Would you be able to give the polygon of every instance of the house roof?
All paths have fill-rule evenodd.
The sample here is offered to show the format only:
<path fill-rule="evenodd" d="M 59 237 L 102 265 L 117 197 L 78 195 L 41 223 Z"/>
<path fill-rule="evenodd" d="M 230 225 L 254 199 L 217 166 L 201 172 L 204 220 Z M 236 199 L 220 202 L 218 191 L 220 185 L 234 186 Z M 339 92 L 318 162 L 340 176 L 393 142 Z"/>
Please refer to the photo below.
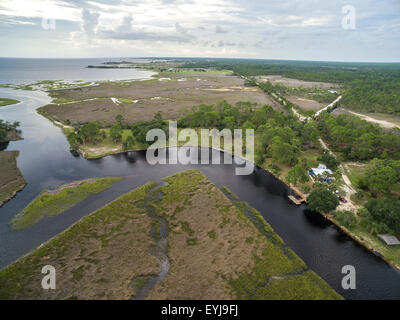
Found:
<path fill-rule="evenodd" d="M 311 169 L 315 175 L 321 175 L 325 172 L 329 173 L 331 175 L 334 173 L 323 164 L 319 164 L 318 168 L 311 168 Z"/>

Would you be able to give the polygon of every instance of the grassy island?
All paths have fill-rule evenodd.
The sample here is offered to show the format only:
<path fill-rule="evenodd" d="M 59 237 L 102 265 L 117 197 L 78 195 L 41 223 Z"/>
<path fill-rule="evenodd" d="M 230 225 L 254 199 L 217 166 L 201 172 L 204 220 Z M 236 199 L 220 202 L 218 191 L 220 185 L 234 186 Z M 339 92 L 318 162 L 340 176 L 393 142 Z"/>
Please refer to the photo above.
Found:
<path fill-rule="evenodd" d="M 76 181 L 58 187 L 54 190 L 45 190 L 36 198 L 21 212 L 11 221 L 12 227 L 15 229 L 21 229 L 30 226 L 34 224 L 43 218 L 59 214 L 72 207 L 78 203 L 84 200 L 92 194 L 99 193 L 109 188 L 114 183 L 123 179 L 121 178 L 97 178 L 80 181 Z"/>
<path fill-rule="evenodd" d="M 19 103 L 20 101 L 14 99 L 4 98 L 0 98 L 0 107 L 10 105 Z"/>
<path fill-rule="evenodd" d="M 307 266 L 281 239 L 255 209 L 239 201 L 225 188 L 221 191 L 198 170 L 189 170 L 165 178 L 166 184 L 150 183 L 131 191 L 98 210 L 83 218 L 65 231 L 14 263 L 0 271 L 0 299 L 182 299 L 342 299 L 339 295 Z M 57 290 L 45 290 L 41 289 L 42 267 L 50 264 L 57 269 Z"/>

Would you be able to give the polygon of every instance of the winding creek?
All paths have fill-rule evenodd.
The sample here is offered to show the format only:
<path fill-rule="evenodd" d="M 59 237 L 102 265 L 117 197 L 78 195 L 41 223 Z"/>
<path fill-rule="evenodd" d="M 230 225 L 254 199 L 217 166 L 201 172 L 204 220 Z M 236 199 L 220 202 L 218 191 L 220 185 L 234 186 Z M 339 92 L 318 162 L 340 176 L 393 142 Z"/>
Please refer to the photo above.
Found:
<path fill-rule="evenodd" d="M 308 211 L 305 205 L 297 207 L 291 203 L 287 197 L 290 191 L 284 184 L 265 171 L 257 168 L 251 176 L 235 176 L 235 165 L 148 165 L 144 152 L 129 152 L 96 160 L 89 160 L 71 155 L 68 144 L 60 128 L 36 113 L 35 109 L 51 101 L 45 92 L 14 90 L 0 87 L 0 97 L 14 98 L 20 100 L 19 104 L 0 108 L 0 118 L 9 121 L 20 121 L 24 140 L 9 143 L 5 150 L 20 150 L 17 164 L 28 183 L 26 187 L 0 209 L 0 268 L 9 264 L 50 238 L 62 231 L 82 217 L 132 189 L 150 181 L 160 181 L 165 177 L 179 171 L 198 168 L 214 183 L 220 187 L 225 185 L 245 201 L 257 209 L 283 239 L 307 264 L 312 269 L 331 285 L 335 290 L 348 299 L 400 299 L 400 273 L 356 243 L 321 216 Z M 42 220 L 34 226 L 13 232 L 9 224 L 12 218 L 40 193 L 42 189 L 78 180 L 105 176 L 122 176 L 126 178 L 104 192 L 92 196 L 60 215 Z M 357 290 L 346 290 L 341 289 L 342 267 L 349 264 L 355 266 L 357 273 Z M 160 221 L 162 231 L 166 226 Z M 169 271 L 166 264 L 164 270 Z M 165 243 L 159 243 L 166 246 L 166 236 Z"/>

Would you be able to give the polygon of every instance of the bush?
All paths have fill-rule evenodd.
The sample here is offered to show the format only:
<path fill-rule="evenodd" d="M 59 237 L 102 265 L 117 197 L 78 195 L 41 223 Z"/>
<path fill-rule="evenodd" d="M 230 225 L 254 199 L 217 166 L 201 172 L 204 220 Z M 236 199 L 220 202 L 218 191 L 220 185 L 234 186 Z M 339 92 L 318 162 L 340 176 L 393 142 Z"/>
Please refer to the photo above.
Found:
<path fill-rule="evenodd" d="M 334 215 L 334 218 L 342 225 L 347 228 L 351 228 L 355 226 L 356 225 L 358 221 L 356 215 L 351 211 L 336 211 Z"/>
<path fill-rule="evenodd" d="M 394 199 L 382 198 L 380 199 L 375 199 L 369 200 L 365 205 L 365 209 L 369 212 L 364 214 L 365 220 L 370 222 L 372 224 L 376 224 L 376 226 L 379 226 L 380 230 L 384 230 L 386 232 L 400 233 L 400 201 Z"/>

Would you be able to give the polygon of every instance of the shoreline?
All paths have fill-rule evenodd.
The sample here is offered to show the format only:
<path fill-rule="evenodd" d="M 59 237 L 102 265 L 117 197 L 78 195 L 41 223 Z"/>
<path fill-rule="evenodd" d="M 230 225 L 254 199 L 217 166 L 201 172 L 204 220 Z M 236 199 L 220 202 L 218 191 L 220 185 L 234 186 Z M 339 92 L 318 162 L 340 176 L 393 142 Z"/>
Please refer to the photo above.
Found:
<path fill-rule="evenodd" d="M 19 155 L 19 151 L 14 150 L 12 151 L 0 151 L 0 154 L 14 154 L 12 161 L 12 170 L 16 169 L 16 174 L 14 177 L 14 179 L 8 182 L 4 185 L 0 185 L 0 190 L 4 188 L 9 184 L 14 184 L 14 183 L 19 181 L 20 180 L 21 184 L 18 184 L 12 191 L 7 194 L 7 193 L 3 194 L 5 195 L 4 200 L 0 200 L 0 207 L 1 207 L 16 196 L 18 192 L 22 191 L 26 186 L 28 184 L 18 167 L 17 163 L 17 159 Z"/>
<path fill-rule="evenodd" d="M 363 241 L 354 233 L 349 230 L 343 226 L 334 221 L 331 217 L 322 213 L 318 213 L 323 217 L 335 225 L 340 231 L 344 233 L 357 243 L 361 245 L 366 249 L 399 272 L 400 270 L 400 266 L 395 263 L 388 260 L 371 246 L 370 244 Z M 76 150 L 84 159 L 91 160 L 100 159 L 106 156 L 113 155 L 122 154 L 128 152 L 132 152 L 145 151 L 148 149 L 136 149 L 112 151 L 107 154 L 102 154 L 94 157 L 90 157 L 80 150 Z M 276 179 L 283 183 L 291 192 L 295 194 L 300 198 L 302 198 L 302 195 L 298 193 L 298 189 L 297 188 L 286 183 L 283 179 L 266 168 L 258 166 L 253 163 L 255 168 L 261 169 L 273 176 Z M 66 129 L 68 126 L 63 125 L 62 123 L 52 118 L 48 115 L 42 112 L 36 108 L 37 113 L 46 118 L 54 124 L 62 129 Z M 209 147 L 210 148 L 219 151 L 225 152 L 225 150 L 219 148 L 215 148 Z M 11 199 L 28 184 L 26 183 L 20 190 L 16 191 L 14 196 L 7 201 Z M 238 157 L 243 160 L 250 161 L 240 157 Z M 305 205 L 307 203 L 303 197 Z M 43 91 L 47 94 L 49 92 Z"/>
<path fill-rule="evenodd" d="M 348 236 L 354 241 L 363 247 L 374 255 L 379 258 L 386 263 L 391 267 L 400 272 L 400 265 L 397 264 L 385 258 L 385 256 L 383 255 L 378 251 L 373 248 L 367 241 L 362 239 L 356 234 L 350 231 L 350 230 L 343 226 L 337 223 L 332 217 L 327 214 L 324 214 L 320 213 L 322 216 L 336 226 L 340 231 L 344 233 Z"/>
<path fill-rule="evenodd" d="M 395 269 L 395 270 L 400 271 L 400 265 L 386 259 L 385 256 L 378 251 L 373 248 L 369 243 L 364 240 L 360 239 L 359 236 L 338 223 L 328 214 L 317 212 L 319 214 L 324 218 L 330 222 L 342 232 L 350 238 L 357 243 L 362 246 L 371 253 Z M 289 198 L 295 205 L 307 204 L 305 194 L 301 192 L 298 188 L 290 184 L 286 183 L 283 179 L 267 169 L 259 166 L 253 163 L 255 168 L 263 170 L 285 185 L 289 190 L 297 196 L 302 203 L 297 204 Z M 76 151 L 85 159 L 90 160 L 100 159 L 107 156 L 112 155 L 122 154 L 128 152 L 140 152 L 147 151 L 147 149 L 137 149 L 133 150 L 128 150 L 109 154 L 96 157 L 95 158 L 87 157 L 79 150 Z M 210 149 L 222 152 L 227 152 L 223 149 L 219 148 L 208 147 Z M 230 154 L 233 156 L 241 158 L 242 160 L 249 161 L 245 158 Z M 180 147 L 178 146 L 173 146 L 169 147 L 162 147 L 165 148 L 169 148 Z"/>

